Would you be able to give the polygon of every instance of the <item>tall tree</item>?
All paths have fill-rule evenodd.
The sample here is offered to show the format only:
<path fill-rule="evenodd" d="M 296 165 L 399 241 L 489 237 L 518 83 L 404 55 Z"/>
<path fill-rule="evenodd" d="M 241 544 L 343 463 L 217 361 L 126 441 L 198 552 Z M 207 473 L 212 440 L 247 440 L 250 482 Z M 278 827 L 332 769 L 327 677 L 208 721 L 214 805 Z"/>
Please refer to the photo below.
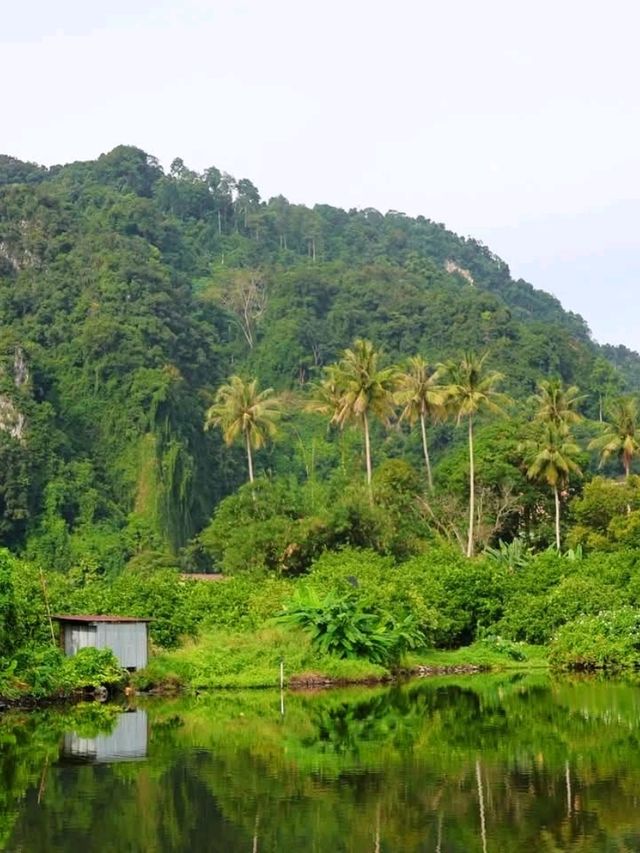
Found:
<path fill-rule="evenodd" d="M 504 403 L 505 397 L 497 392 L 497 387 L 504 377 L 500 373 L 486 368 L 488 353 L 479 356 L 472 353 L 466 353 L 459 362 L 450 361 L 440 367 L 445 384 L 445 392 L 448 403 L 455 415 L 458 425 L 466 418 L 468 425 L 469 466 L 469 516 L 467 550 L 467 556 L 472 557 L 474 548 L 475 478 L 474 442 L 473 426 L 475 416 L 483 411 L 501 412 L 500 403 Z"/>
<path fill-rule="evenodd" d="M 227 384 L 222 385 L 217 391 L 213 405 L 207 410 L 205 420 L 205 430 L 215 427 L 221 428 L 224 441 L 229 446 L 240 438 L 245 442 L 247 456 L 249 479 L 252 484 L 254 479 L 252 451 L 260 449 L 277 434 L 277 422 L 281 414 L 281 404 L 271 388 L 259 392 L 257 380 L 246 381 L 234 374 Z"/>
<path fill-rule="evenodd" d="M 256 342 L 257 326 L 267 307 L 267 287 L 265 279 L 259 270 L 250 269 L 231 270 L 225 280 L 212 288 L 212 294 L 228 312 L 240 329 L 250 349 L 254 348 Z"/>
<path fill-rule="evenodd" d="M 538 386 L 538 393 L 532 396 L 532 400 L 536 405 L 537 411 L 535 416 L 537 420 L 558 426 L 562 424 L 571 424 L 580 420 L 581 416 L 578 410 L 579 405 L 585 398 L 576 386 L 565 387 L 560 379 L 555 378 L 541 381 Z"/>
<path fill-rule="evenodd" d="M 569 476 L 572 472 L 580 476 L 581 471 L 576 461 L 580 449 L 571 436 L 568 426 L 562 423 L 558 424 L 549 421 L 542 424 L 539 432 L 535 439 L 525 442 L 525 447 L 533 457 L 527 469 L 527 478 L 548 484 L 553 491 L 555 506 L 555 534 L 557 551 L 561 551 L 560 522 L 560 491 L 566 487 Z"/>
<path fill-rule="evenodd" d="M 398 372 L 395 367 L 379 368 L 380 353 L 369 340 L 357 339 L 352 348 L 344 350 L 343 355 L 337 364 L 325 368 L 325 375 L 317 390 L 315 408 L 331 414 L 331 422 L 342 428 L 352 423 L 362 428 L 364 436 L 367 483 L 371 493 L 372 467 L 370 433 L 370 419 L 375 418 L 387 423 L 394 410 L 394 395 L 398 385 Z"/>
<path fill-rule="evenodd" d="M 590 442 L 589 449 L 600 450 L 601 464 L 612 456 L 619 456 L 622 462 L 626 480 L 629 476 L 632 462 L 640 450 L 640 431 L 638 423 L 638 401 L 632 397 L 621 397 L 612 402 L 608 410 L 608 419 L 604 425 L 604 432 Z"/>
<path fill-rule="evenodd" d="M 406 371 L 398 376 L 399 389 L 396 395 L 396 401 L 402 408 L 400 420 L 406 420 L 412 425 L 419 420 L 421 428 L 422 443 L 429 488 L 433 491 L 433 484 L 427 438 L 427 423 L 443 419 L 446 415 L 445 396 L 443 389 L 439 384 L 439 372 L 431 368 L 421 356 L 416 356 L 408 359 Z"/>

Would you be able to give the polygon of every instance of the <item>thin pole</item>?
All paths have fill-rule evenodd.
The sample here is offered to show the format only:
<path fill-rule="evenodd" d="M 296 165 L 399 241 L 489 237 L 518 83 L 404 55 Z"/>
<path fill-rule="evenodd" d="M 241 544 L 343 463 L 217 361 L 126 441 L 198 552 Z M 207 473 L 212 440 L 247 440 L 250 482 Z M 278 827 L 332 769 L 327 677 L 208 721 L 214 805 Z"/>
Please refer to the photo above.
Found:
<path fill-rule="evenodd" d="M 50 608 L 46 586 L 46 582 L 43 571 L 44 570 L 40 569 L 40 580 L 43 592 L 43 596 L 48 620 L 50 629 L 51 637 L 53 643 L 55 646 L 55 635 L 52 621 Z"/>
<path fill-rule="evenodd" d="M 284 662 L 282 659 L 280 662 L 280 713 L 283 718 L 285 713 L 284 702 Z"/>

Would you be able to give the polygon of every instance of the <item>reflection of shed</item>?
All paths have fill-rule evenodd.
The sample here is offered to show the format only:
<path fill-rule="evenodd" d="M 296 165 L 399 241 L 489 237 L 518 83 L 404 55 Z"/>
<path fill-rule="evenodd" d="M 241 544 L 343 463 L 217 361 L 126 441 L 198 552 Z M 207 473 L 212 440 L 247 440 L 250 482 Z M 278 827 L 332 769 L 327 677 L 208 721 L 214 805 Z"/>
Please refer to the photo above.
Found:
<path fill-rule="evenodd" d="M 140 669 L 146 666 L 148 657 L 148 619 L 129 617 L 102 615 L 59 615 L 54 617 L 60 624 L 60 644 L 65 653 L 69 656 L 75 655 L 80 649 L 88 646 L 112 649 L 121 666 L 130 670 Z"/>
<path fill-rule="evenodd" d="M 100 734 L 93 738 L 87 738 L 81 737 L 74 732 L 65 734 L 62 753 L 63 757 L 75 761 L 93 763 L 108 763 L 112 762 L 137 760 L 145 758 L 147 754 L 147 715 L 145 710 L 137 710 L 119 714 L 114 730 L 109 734 Z"/>

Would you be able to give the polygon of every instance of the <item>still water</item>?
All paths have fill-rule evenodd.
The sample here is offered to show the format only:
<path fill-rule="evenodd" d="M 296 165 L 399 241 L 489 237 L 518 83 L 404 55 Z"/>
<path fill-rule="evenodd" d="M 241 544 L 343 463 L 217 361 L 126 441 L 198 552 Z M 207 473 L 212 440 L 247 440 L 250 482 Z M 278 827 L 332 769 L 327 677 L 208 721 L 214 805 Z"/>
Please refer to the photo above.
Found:
<path fill-rule="evenodd" d="M 355 689 L 285 696 L 283 716 L 278 693 L 225 693 L 205 698 L 140 702 L 134 707 L 89 705 L 29 714 L 12 712 L 0 717 L 0 850 L 30 853 L 83 853 L 87 851 L 168 851 L 325 852 L 501 851 L 640 851 L 640 687 L 633 683 L 510 675 L 425 680 L 394 688 Z"/>

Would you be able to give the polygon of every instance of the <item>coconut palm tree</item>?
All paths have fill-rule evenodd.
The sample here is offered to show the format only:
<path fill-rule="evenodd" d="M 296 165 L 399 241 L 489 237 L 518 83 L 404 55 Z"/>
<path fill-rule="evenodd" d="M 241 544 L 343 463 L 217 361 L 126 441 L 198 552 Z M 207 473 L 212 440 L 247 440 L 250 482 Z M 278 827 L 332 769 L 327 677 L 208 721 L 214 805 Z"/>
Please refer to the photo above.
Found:
<path fill-rule="evenodd" d="M 542 424 L 540 432 L 536 438 L 525 443 L 525 448 L 533 457 L 527 469 L 527 477 L 532 480 L 545 483 L 550 486 L 554 494 L 555 508 L 555 533 L 557 550 L 561 551 L 560 526 L 560 490 L 565 488 L 571 473 L 581 476 L 581 471 L 575 459 L 581 450 L 574 441 L 566 424 L 547 422 Z"/>
<path fill-rule="evenodd" d="M 497 392 L 497 387 L 503 378 L 501 373 L 485 369 L 488 353 L 478 356 L 472 353 L 466 353 L 459 362 L 450 361 L 439 367 L 445 386 L 445 394 L 449 406 L 455 414 L 457 425 L 466 418 L 468 426 L 469 464 L 469 517 L 467 551 L 468 558 L 473 555 L 475 499 L 474 440 L 473 428 L 475 415 L 484 411 L 502 412 L 499 403 L 505 402 L 505 397 Z"/>
<path fill-rule="evenodd" d="M 245 443 L 248 465 L 249 481 L 253 483 L 254 479 L 252 451 L 258 450 L 277 435 L 277 422 L 281 414 L 281 404 L 271 388 L 259 391 L 257 379 L 247 381 L 236 375 L 232 375 L 227 384 L 222 385 L 216 393 L 213 405 L 207 410 L 205 420 L 205 431 L 215 426 L 221 429 L 224 441 L 229 446 L 241 438 Z"/>
<path fill-rule="evenodd" d="M 582 417 L 577 410 L 579 405 L 585 398 L 576 386 L 565 387 L 560 379 L 555 378 L 548 380 L 543 380 L 538 385 L 538 393 L 532 396 L 532 401 L 537 405 L 536 420 L 548 423 L 552 423 L 557 426 L 561 424 L 571 424 L 579 421 Z"/>
<path fill-rule="evenodd" d="M 402 408 L 399 421 L 406 420 L 412 425 L 419 420 L 421 428 L 422 443 L 429 488 L 433 491 L 433 485 L 427 438 L 427 421 L 436 421 L 446 418 L 445 394 L 442 388 L 438 383 L 439 375 L 437 370 L 432 369 L 420 355 L 408 359 L 406 371 L 398 376 L 399 389 L 396 394 L 396 401 Z"/>
<path fill-rule="evenodd" d="M 370 419 L 375 418 L 387 423 L 394 410 L 394 396 L 398 383 L 398 373 L 395 367 L 379 368 L 380 353 L 369 340 L 357 339 L 351 349 L 346 349 L 338 363 L 325 368 L 323 381 L 316 387 L 315 398 L 310 405 L 314 410 L 330 414 L 332 423 L 341 428 L 353 423 L 362 428 L 364 436 L 367 484 L 371 491 L 372 468 L 370 436 Z"/>
<path fill-rule="evenodd" d="M 588 447 L 600 451 L 602 465 L 610 456 L 619 456 L 622 462 L 625 474 L 625 479 L 628 479 L 633 459 L 640 450 L 640 429 L 638 423 L 638 401 L 632 397 L 620 397 L 611 404 L 608 411 L 609 418 L 605 423 L 603 433 L 591 441 Z"/>

